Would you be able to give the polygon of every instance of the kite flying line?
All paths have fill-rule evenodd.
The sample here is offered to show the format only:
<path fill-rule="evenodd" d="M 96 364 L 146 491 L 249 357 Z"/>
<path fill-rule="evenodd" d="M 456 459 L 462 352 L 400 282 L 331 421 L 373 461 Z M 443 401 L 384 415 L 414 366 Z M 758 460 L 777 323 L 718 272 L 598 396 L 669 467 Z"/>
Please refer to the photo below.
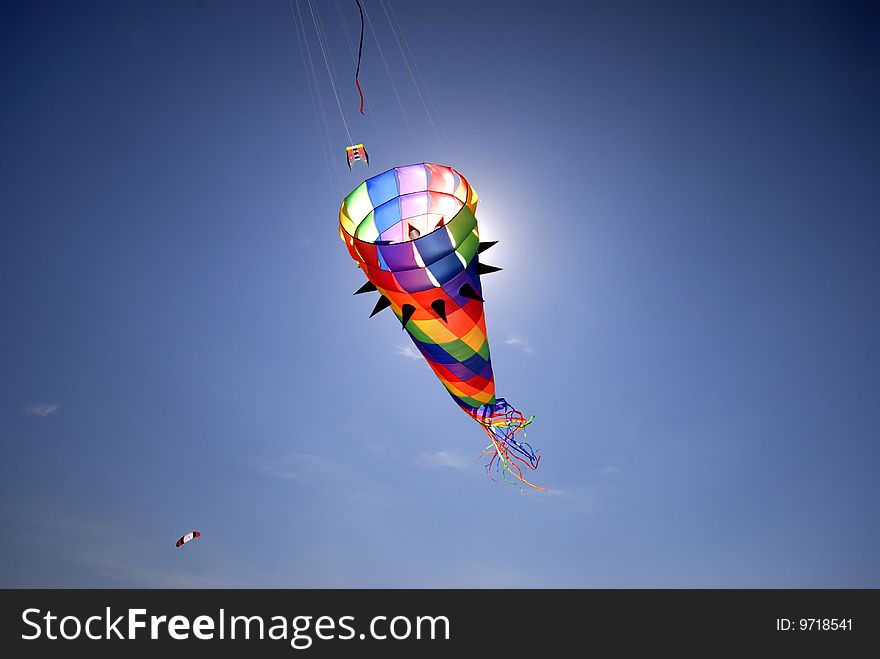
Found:
<path fill-rule="evenodd" d="M 313 5 L 311 0 L 307 0 L 308 5 L 313 19 L 320 47 L 336 102 L 340 115 L 343 124 L 350 144 L 353 142 L 349 128 L 340 102 L 339 97 L 324 41 L 322 34 L 322 30 L 319 26 Z"/>
<path fill-rule="evenodd" d="M 419 84 L 413 71 L 413 67 L 417 67 L 414 57 L 412 67 L 409 58 L 404 48 L 405 36 L 402 30 L 400 30 L 402 36 L 398 37 L 398 30 L 395 26 L 384 0 L 379 0 L 379 3 L 382 8 L 387 20 L 392 33 L 400 51 L 402 59 L 408 72 L 430 123 L 439 143 L 442 145 L 443 141 L 437 128 Z M 428 95 L 427 86 L 424 92 Z"/>
<path fill-rule="evenodd" d="M 405 123 L 410 133 L 412 133 L 412 128 L 409 119 L 402 101 L 396 84 L 375 29 L 370 18 L 369 12 L 364 9 L 364 14 L 372 34 L 378 51 L 389 80 L 391 87 L 399 106 Z"/>
<path fill-rule="evenodd" d="M 331 189 L 335 191 L 335 186 L 330 164 L 332 160 L 334 171 L 338 171 L 335 161 L 332 156 L 333 150 L 330 140 L 330 132 L 317 80 L 317 76 L 308 41 L 298 3 L 295 12 L 293 4 L 293 0 L 289 0 L 289 5 L 301 52 L 306 80 L 318 129 L 322 144 L 322 152 Z M 299 20 L 296 19 L 299 13 Z"/>
<path fill-rule="evenodd" d="M 399 62 L 406 70 L 439 145 L 448 144 L 449 138 L 427 84 L 417 62 L 404 30 L 389 0 L 378 0 L 393 39 L 399 51 Z M 340 85 L 332 58 L 332 41 L 325 30 L 320 14 L 320 6 L 313 0 L 305 0 L 329 81 L 332 93 L 349 146 L 345 147 L 348 167 L 356 163 L 370 164 L 362 135 L 360 144 L 356 142 L 344 108 L 344 92 Z M 401 90 L 389 65 L 388 55 L 382 48 L 380 36 L 377 32 L 364 0 L 355 0 L 359 12 L 360 32 L 356 50 L 339 0 L 335 0 L 341 21 L 345 39 L 355 63 L 355 82 L 359 97 L 358 111 L 364 116 L 367 95 L 360 81 L 360 70 L 363 60 L 365 31 L 369 27 L 405 123 L 410 132 L 414 130 L 400 94 Z M 321 88 L 316 71 L 304 19 L 299 0 L 289 0 L 291 14 L 296 25 L 300 48 L 306 63 L 306 75 L 313 106 L 318 115 L 319 132 L 335 168 L 336 162 L 332 154 L 336 149 L 325 111 Z M 381 136 L 375 113 L 371 112 L 370 118 L 377 135 Z M 363 132 L 360 128 L 355 133 Z"/>
<path fill-rule="evenodd" d="M 405 32 L 400 24 L 393 6 L 390 0 L 386 0 L 388 11 L 391 17 L 396 25 L 401 36 L 401 39 L 411 61 L 416 74 L 421 83 L 426 95 L 428 103 L 435 116 L 440 127 L 440 131 L 443 135 L 444 139 L 449 143 L 449 137 L 441 118 L 440 114 L 435 105 L 429 88 L 423 77 L 419 66 L 407 40 Z"/>

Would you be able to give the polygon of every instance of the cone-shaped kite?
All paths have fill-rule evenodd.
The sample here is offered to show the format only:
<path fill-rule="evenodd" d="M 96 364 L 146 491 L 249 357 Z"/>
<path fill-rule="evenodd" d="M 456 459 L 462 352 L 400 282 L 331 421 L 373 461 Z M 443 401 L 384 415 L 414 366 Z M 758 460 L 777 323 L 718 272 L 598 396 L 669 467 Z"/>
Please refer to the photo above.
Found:
<path fill-rule="evenodd" d="M 477 194 L 462 175 L 450 167 L 424 163 L 391 169 L 365 181 L 344 199 L 340 212 L 340 237 L 369 281 L 357 293 L 377 290 L 380 295 L 374 314 L 390 306 L 414 343 L 457 404 L 483 427 L 492 441 L 483 455 L 491 456 L 486 470 L 496 469 L 535 489 L 523 476 L 523 468 L 536 469 L 540 458 L 530 445 L 516 437 L 532 421 L 496 395 L 487 335 L 480 275 L 500 270 L 480 263 L 479 254 L 495 243 L 480 243 L 476 216 Z"/>

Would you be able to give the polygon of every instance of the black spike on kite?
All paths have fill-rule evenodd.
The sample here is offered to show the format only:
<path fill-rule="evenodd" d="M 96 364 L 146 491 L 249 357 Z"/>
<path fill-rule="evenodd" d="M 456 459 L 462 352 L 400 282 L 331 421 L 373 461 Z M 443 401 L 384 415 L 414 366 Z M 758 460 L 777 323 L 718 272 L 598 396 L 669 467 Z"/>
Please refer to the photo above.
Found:
<path fill-rule="evenodd" d="M 372 282 L 368 281 L 357 290 L 353 294 L 356 295 L 376 291 L 377 289 L 375 285 Z"/>
<path fill-rule="evenodd" d="M 489 241 L 487 242 L 480 242 L 478 246 L 478 253 L 482 253 L 498 243 L 498 241 Z"/>
<path fill-rule="evenodd" d="M 444 322 L 447 322 L 447 318 L 445 305 L 445 301 L 441 299 L 437 299 L 432 302 L 431 305 L 432 308 Z"/>
<path fill-rule="evenodd" d="M 477 274 L 479 275 L 488 274 L 502 270 L 502 268 L 496 267 L 481 263 L 478 263 L 477 268 Z"/>
<path fill-rule="evenodd" d="M 483 302 L 484 300 L 470 284 L 466 283 L 459 289 L 459 294 L 463 297 Z"/>
<path fill-rule="evenodd" d="M 370 316 L 371 318 L 386 308 L 390 307 L 391 303 L 389 299 L 382 294 L 377 302 Z"/>
<path fill-rule="evenodd" d="M 406 325 L 412 317 L 416 310 L 414 306 L 410 304 L 404 304 L 402 307 L 402 316 L 401 321 L 402 325 L 402 329 L 406 327 Z"/>

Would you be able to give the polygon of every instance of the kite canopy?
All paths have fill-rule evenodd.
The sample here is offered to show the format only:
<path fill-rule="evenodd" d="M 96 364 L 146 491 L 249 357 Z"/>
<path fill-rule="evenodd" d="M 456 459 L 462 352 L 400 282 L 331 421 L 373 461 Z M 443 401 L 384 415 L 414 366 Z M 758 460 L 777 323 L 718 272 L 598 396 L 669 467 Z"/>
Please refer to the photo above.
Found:
<path fill-rule="evenodd" d="M 480 243 L 476 215 L 477 195 L 465 178 L 451 167 L 425 163 L 391 169 L 364 182 L 345 198 L 339 214 L 339 232 L 350 254 L 369 280 L 358 292 L 378 291 L 381 295 L 372 315 L 390 306 L 413 341 L 455 402 L 482 426 L 493 441 L 485 455 L 492 455 L 488 469 L 501 465 L 503 474 L 512 473 L 518 480 L 535 488 L 522 477 L 521 466 L 535 469 L 540 459 L 528 444 L 517 441 L 515 436 L 531 422 L 496 394 L 485 321 L 480 275 L 499 269 L 481 264 L 478 254 L 495 243 Z"/>
<path fill-rule="evenodd" d="M 196 538 L 200 537 L 200 531 L 193 531 L 183 536 L 177 541 L 176 546 L 178 548 L 182 546 L 188 542 Z"/>
<path fill-rule="evenodd" d="M 346 155 L 348 168 L 352 170 L 353 163 L 362 161 L 368 165 L 369 163 L 369 156 L 363 144 L 359 144 L 346 147 Z"/>

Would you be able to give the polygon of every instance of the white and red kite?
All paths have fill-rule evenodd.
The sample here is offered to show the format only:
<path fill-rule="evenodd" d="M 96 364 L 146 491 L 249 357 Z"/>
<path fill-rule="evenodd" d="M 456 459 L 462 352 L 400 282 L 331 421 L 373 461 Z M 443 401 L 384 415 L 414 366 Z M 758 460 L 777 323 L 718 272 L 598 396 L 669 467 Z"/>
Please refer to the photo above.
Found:
<path fill-rule="evenodd" d="M 178 548 L 182 546 L 186 543 L 196 538 L 200 537 L 200 531 L 193 531 L 183 536 L 177 541 L 176 546 Z"/>

